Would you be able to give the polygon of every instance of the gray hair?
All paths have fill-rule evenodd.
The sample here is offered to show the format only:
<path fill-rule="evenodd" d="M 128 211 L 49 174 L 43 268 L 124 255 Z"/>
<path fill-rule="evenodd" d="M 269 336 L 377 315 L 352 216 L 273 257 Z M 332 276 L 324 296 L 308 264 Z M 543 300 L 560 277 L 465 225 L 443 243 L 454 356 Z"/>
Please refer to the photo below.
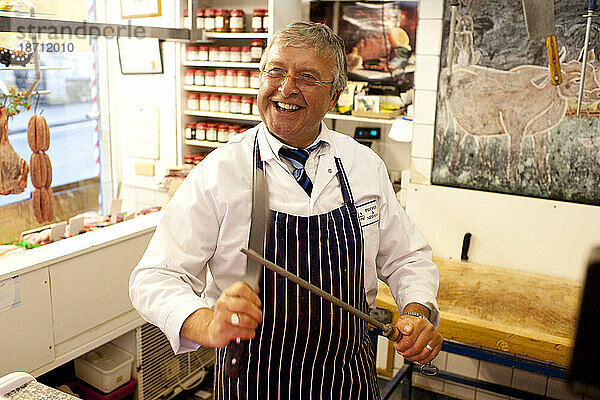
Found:
<path fill-rule="evenodd" d="M 347 62 L 343 40 L 326 25 L 320 23 L 316 23 L 301 21 L 294 21 L 275 32 L 269 41 L 260 62 L 260 67 L 262 71 L 272 47 L 275 43 L 297 47 L 309 47 L 319 52 L 328 52 L 331 57 L 335 59 L 334 76 L 332 86 L 332 93 L 345 90 L 347 83 Z"/>

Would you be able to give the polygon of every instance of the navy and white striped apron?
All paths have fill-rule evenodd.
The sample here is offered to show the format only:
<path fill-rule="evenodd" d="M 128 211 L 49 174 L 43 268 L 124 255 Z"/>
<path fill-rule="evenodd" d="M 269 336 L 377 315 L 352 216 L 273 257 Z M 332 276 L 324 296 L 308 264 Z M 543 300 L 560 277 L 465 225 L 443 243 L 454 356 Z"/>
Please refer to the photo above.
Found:
<path fill-rule="evenodd" d="M 230 380 L 224 373 L 227 348 L 216 349 L 215 366 L 214 399 L 380 399 L 376 378 L 374 357 L 365 322 L 348 313 L 269 270 L 264 268 L 259 285 L 259 296 L 263 305 L 263 320 L 256 330 L 256 338 L 250 341 L 247 367 L 236 380 Z M 340 159 L 336 158 L 337 173 L 344 202 L 342 206 L 328 213 L 306 217 L 272 211 L 270 222 L 270 233 L 265 244 L 265 258 L 277 264 L 366 313 L 369 309 L 364 289 L 363 236 L 349 183 Z M 258 145 L 255 140 L 255 154 L 259 157 Z M 262 162 L 258 157 L 256 164 L 262 169 Z"/>

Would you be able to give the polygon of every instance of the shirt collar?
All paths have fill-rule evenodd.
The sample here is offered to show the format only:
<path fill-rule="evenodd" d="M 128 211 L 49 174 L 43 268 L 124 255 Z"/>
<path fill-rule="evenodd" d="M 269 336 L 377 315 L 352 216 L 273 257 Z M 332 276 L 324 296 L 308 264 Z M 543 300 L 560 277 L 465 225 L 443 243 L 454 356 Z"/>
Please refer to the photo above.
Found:
<path fill-rule="evenodd" d="M 269 132 L 264 123 L 261 123 L 258 130 L 259 138 L 259 146 L 261 153 L 261 159 L 266 160 L 272 158 L 279 158 L 278 154 L 281 147 L 291 147 L 283 143 L 276 137 Z M 324 122 L 321 122 L 321 127 L 319 135 L 315 139 L 308 148 L 312 146 L 320 141 L 323 142 L 316 151 L 316 155 L 322 155 L 331 152 L 337 157 L 337 150 L 333 138 L 332 131 L 328 129 Z"/>

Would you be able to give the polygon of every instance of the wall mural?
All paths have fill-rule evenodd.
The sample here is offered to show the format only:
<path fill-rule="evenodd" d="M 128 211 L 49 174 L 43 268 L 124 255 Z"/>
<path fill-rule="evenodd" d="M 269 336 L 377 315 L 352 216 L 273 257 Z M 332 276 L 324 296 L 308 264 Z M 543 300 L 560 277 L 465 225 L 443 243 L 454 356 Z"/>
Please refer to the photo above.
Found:
<path fill-rule="evenodd" d="M 576 0 L 555 0 L 556 32 L 561 61 L 562 83 L 557 86 L 552 85 L 547 60 L 545 39 L 528 39 L 521 1 L 487 0 L 462 1 L 457 13 L 451 70 L 447 62 L 450 31 L 450 6 L 446 1 L 434 146 L 432 180 L 435 184 L 600 205 L 600 21 L 593 19 L 584 84 L 582 111 L 579 118 L 575 115 L 581 74 L 586 21 L 582 16 L 586 11 L 587 2 Z"/>

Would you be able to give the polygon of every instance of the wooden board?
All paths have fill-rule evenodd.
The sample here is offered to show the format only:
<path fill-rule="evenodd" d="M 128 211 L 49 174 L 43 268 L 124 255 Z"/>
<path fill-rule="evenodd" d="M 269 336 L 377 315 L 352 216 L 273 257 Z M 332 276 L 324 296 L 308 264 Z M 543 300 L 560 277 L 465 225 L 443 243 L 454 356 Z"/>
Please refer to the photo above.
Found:
<path fill-rule="evenodd" d="M 446 259 L 434 258 L 440 272 L 440 288 L 438 294 L 438 303 L 440 307 L 440 322 L 439 331 L 445 338 L 526 356 L 545 361 L 567 366 L 575 333 L 581 285 L 575 282 L 539 275 Z M 393 309 L 397 308 L 388 287 L 381 284 L 377 298 L 377 306 Z"/>

